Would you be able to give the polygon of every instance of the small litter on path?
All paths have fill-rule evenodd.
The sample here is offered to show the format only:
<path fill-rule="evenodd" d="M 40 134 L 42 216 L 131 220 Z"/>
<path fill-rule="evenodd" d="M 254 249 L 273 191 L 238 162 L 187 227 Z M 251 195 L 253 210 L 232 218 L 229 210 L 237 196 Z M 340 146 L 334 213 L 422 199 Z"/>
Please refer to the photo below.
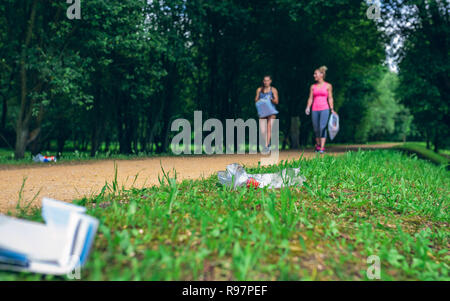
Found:
<path fill-rule="evenodd" d="M 57 160 L 55 156 L 44 156 L 40 153 L 33 157 L 33 161 L 39 163 L 39 162 L 43 163 L 52 162 L 56 162 Z"/>

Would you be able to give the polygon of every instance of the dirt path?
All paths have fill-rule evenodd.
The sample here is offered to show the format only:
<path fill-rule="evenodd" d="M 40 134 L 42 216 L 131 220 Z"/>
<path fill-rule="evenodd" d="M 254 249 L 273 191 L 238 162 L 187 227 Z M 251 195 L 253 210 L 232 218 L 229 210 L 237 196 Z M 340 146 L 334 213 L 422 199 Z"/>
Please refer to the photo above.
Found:
<path fill-rule="evenodd" d="M 32 206 L 39 206 L 43 196 L 49 197 L 65 201 L 69 201 L 87 196 L 98 194 L 106 181 L 111 183 L 114 178 L 114 160 L 88 161 L 77 163 L 69 163 L 35 166 L 18 166 L 6 165 L 0 166 L 0 214 L 16 207 L 24 177 L 27 177 L 23 191 L 23 202 L 29 202 L 38 192 L 39 194 Z M 206 177 L 225 169 L 226 165 L 237 162 L 249 166 L 256 166 L 262 155 L 217 155 L 213 156 L 167 157 L 160 157 L 137 160 L 116 160 L 118 169 L 118 183 L 128 188 L 132 186 L 136 175 L 139 174 L 133 187 L 143 187 L 158 184 L 158 177 L 161 173 L 161 165 L 167 172 L 176 168 L 178 180 Z M 351 150 L 363 149 L 388 148 L 396 146 L 398 144 L 379 144 L 371 145 L 334 146 L 328 150 L 328 154 L 338 155 Z M 280 153 L 280 160 L 286 160 L 299 159 L 301 151 L 287 151 Z M 304 151 L 304 157 L 309 158 L 316 155 L 310 150 Z"/>

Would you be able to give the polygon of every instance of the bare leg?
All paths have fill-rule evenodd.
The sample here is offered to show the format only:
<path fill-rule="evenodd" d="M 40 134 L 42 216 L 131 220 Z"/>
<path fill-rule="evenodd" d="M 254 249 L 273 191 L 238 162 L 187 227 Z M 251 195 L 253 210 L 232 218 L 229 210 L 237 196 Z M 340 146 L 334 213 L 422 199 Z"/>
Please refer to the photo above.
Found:
<path fill-rule="evenodd" d="M 268 128 L 267 133 L 267 141 L 266 146 L 269 146 L 271 141 L 271 136 L 273 120 L 275 119 L 275 116 L 274 115 L 270 116 L 267 120 L 268 121 L 267 128 Z"/>
<path fill-rule="evenodd" d="M 324 138 L 320 138 L 320 144 L 321 148 L 324 148 L 326 143 L 326 140 L 328 139 Z"/>
<path fill-rule="evenodd" d="M 267 119 L 264 118 L 259 120 L 260 126 L 260 130 L 261 132 L 260 137 L 264 137 L 266 140 L 267 138 Z M 269 145 L 268 144 L 267 140 L 265 142 L 265 146 Z"/>

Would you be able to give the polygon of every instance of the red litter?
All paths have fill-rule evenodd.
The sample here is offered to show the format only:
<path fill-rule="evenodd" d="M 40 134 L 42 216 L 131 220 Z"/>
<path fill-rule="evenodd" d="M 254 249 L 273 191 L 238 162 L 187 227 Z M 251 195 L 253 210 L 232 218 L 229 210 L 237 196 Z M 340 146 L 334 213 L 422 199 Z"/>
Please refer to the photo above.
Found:
<path fill-rule="evenodd" d="M 253 178 L 249 178 L 247 181 L 247 188 L 251 188 L 252 187 L 256 189 L 259 187 L 260 183 L 256 180 Z"/>

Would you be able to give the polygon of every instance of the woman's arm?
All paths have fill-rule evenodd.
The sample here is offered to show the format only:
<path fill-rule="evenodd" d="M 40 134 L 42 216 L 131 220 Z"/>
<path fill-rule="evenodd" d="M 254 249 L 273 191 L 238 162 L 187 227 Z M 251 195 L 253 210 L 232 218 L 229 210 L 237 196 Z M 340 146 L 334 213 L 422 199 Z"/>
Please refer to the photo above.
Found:
<path fill-rule="evenodd" d="M 331 84 L 329 84 L 328 89 L 329 95 L 328 100 L 330 108 L 333 113 L 335 113 L 334 108 L 334 101 L 333 92 L 333 88 Z"/>
<path fill-rule="evenodd" d="M 255 102 L 258 102 L 260 97 L 260 95 L 261 87 L 259 87 L 256 92 Z"/>
<path fill-rule="evenodd" d="M 308 116 L 309 115 L 311 111 L 311 107 L 313 102 L 313 84 L 310 89 L 310 94 L 308 99 L 307 106 L 305 112 Z"/>
<path fill-rule="evenodd" d="M 274 99 L 273 97 L 272 101 L 273 103 L 277 105 L 279 104 L 279 99 L 278 90 L 275 88 L 272 89 Z"/>

